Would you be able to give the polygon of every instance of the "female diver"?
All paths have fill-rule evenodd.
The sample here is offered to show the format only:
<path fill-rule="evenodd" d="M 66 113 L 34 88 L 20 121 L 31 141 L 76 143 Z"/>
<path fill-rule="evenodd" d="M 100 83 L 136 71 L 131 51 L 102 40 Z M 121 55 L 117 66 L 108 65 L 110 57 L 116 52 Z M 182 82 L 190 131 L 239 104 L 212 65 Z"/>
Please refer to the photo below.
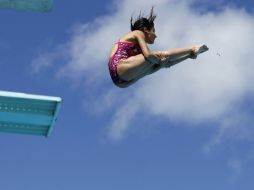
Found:
<path fill-rule="evenodd" d="M 154 21 L 156 17 L 153 12 L 153 7 L 150 12 L 150 16 L 148 18 L 142 17 L 141 13 L 133 25 L 133 17 L 130 21 L 131 25 L 131 31 L 119 39 L 118 43 L 115 43 L 110 54 L 108 65 L 110 74 L 113 82 L 115 85 L 121 88 L 125 88 L 131 85 L 141 78 L 145 76 L 153 73 L 163 68 L 167 68 L 172 66 L 189 58 L 195 59 L 197 55 L 204 52 L 208 50 L 208 47 L 205 45 L 197 45 L 185 48 L 170 49 L 165 51 L 152 51 L 148 49 L 148 44 L 153 44 L 156 37 L 154 25 Z"/>

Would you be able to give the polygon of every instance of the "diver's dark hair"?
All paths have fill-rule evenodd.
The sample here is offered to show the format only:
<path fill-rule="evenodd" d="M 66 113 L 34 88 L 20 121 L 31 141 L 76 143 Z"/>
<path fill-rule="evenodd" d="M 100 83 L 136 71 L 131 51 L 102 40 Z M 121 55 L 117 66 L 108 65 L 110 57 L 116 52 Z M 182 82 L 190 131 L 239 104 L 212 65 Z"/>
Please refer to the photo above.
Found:
<path fill-rule="evenodd" d="M 131 27 L 131 31 L 138 30 L 139 30 L 143 31 L 145 27 L 149 30 L 153 27 L 154 27 L 154 21 L 156 17 L 153 10 L 154 8 L 153 6 L 150 11 L 150 15 L 148 17 L 144 17 L 142 13 L 140 13 L 138 17 L 133 24 L 133 17 L 131 17 L 130 21 Z"/>

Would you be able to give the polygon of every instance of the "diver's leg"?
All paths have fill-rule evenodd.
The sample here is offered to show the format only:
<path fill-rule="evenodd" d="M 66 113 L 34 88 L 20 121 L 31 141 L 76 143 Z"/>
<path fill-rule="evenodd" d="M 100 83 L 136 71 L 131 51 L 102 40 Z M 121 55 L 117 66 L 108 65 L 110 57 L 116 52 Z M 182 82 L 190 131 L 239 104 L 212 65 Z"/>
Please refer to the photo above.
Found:
<path fill-rule="evenodd" d="M 140 79 L 147 75 L 153 74 L 154 73 L 158 71 L 162 68 L 168 68 L 185 60 L 189 58 L 193 58 L 189 55 L 185 55 L 183 56 L 178 58 L 173 61 L 164 60 L 164 61 L 162 60 L 160 64 L 155 64 L 144 69 L 142 73 L 141 71 L 140 74 L 136 76 L 137 77 L 124 84 L 124 87 L 127 87 L 133 84 L 139 80 Z"/>
<path fill-rule="evenodd" d="M 195 56 L 193 55 L 194 56 L 190 55 L 184 55 L 182 56 L 177 58 L 173 60 L 167 59 L 165 59 L 161 61 L 161 65 L 163 68 L 167 68 L 177 64 L 183 61 L 184 61 L 189 58 L 195 59 Z"/>
<path fill-rule="evenodd" d="M 155 65 L 145 60 L 145 58 L 143 54 L 139 54 L 135 56 L 132 56 L 126 59 L 122 59 L 118 64 L 117 68 L 117 72 L 120 78 L 127 81 L 136 81 L 146 75 L 151 74 L 155 72 L 160 69 L 159 67 L 155 69 L 154 70 Z M 204 46 L 195 46 L 188 48 L 183 48 L 171 49 L 167 51 L 160 52 L 156 52 L 157 54 L 161 59 L 162 63 L 167 63 L 170 65 L 166 67 L 168 67 L 176 64 L 185 60 L 191 56 L 196 55 L 205 51 L 209 49 L 207 47 L 203 45 Z M 163 67 L 163 64 L 159 65 Z"/>
<path fill-rule="evenodd" d="M 161 59 L 161 63 L 159 64 L 152 64 L 149 62 L 147 62 L 142 54 L 140 54 L 136 56 L 129 57 L 128 59 L 121 60 L 118 64 L 117 68 L 117 72 L 120 78 L 124 80 L 129 81 L 128 86 L 132 84 L 143 77 L 147 75 L 153 74 L 162 68 L 166 68 L 176 64 L 185 60 L 190 57 L 190 53 L 177 57 L 173 60 L 171 58 L 167 58 Z"/>
<path fill-rule="evenodd" d="M 148 75 L 152 74 L 156 72 L 162 68 L 162 65 L 158 64 L 154 64 L 153 66 L 148 68 L 141 73 L 139 74 L 141 75 L 135 76 L 137 77 L 123 84 L 121 87 L 124 88 L 128 87 L 135 83 L 140 79 L 147 75 Z"/>
<path fill-rule="evenodd" d="M 122 59 L 118 64 L 117 68 L 117 72 L 120 78 L 127 81 L 130 81 L 135 79 L 138 78 L 143 75 L 154 66 L 152 63 L 146 61 L 143 55 L 141 54 L 139 54 L 135 56 L 132 56 L 126 59 Z"/>

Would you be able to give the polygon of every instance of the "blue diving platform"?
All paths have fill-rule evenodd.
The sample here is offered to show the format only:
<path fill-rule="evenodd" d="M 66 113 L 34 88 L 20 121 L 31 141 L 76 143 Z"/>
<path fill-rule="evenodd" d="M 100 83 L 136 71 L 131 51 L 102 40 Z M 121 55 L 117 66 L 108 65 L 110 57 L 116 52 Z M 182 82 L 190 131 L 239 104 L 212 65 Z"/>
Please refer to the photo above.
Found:
<path fill-rule="evenodd" d="M 53 0 L 0 0 L 0 9 L 11 9 L 25 11 L 46 12 L 50 12 L 52 8 Z"/>
<path fill-rule="evenodd" d="M 59 97 L 46 96 L 21 93 L 14 92 L 0 91 L 0 132 L 4 132 L 26 134 L 44 136 L 48 137 L 51 133 L 59 112 L 62 99 Z"/>

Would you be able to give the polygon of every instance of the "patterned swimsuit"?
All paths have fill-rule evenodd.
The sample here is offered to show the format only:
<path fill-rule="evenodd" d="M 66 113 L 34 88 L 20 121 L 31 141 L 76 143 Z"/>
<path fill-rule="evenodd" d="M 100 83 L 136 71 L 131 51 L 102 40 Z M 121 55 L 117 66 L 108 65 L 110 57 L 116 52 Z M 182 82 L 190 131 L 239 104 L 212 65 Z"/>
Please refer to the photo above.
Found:
<path fill-rule="evenodd" d="M 116 52 L 115 53 L 110 59 L 108 63 L 108 64 L 110 75 L 114 84 L 118 86 L 119 86 L 122 84 L 128 83 L 129 82 L 122 79 L 118 76 L 117 70 L 117 66 L 120 60 L 124 58 L 126 59 L 126 58 L 137 55 L 142 53 L 142 51 L 139 45 L 133 42 L 117 42 L 118 47 Z"/>

